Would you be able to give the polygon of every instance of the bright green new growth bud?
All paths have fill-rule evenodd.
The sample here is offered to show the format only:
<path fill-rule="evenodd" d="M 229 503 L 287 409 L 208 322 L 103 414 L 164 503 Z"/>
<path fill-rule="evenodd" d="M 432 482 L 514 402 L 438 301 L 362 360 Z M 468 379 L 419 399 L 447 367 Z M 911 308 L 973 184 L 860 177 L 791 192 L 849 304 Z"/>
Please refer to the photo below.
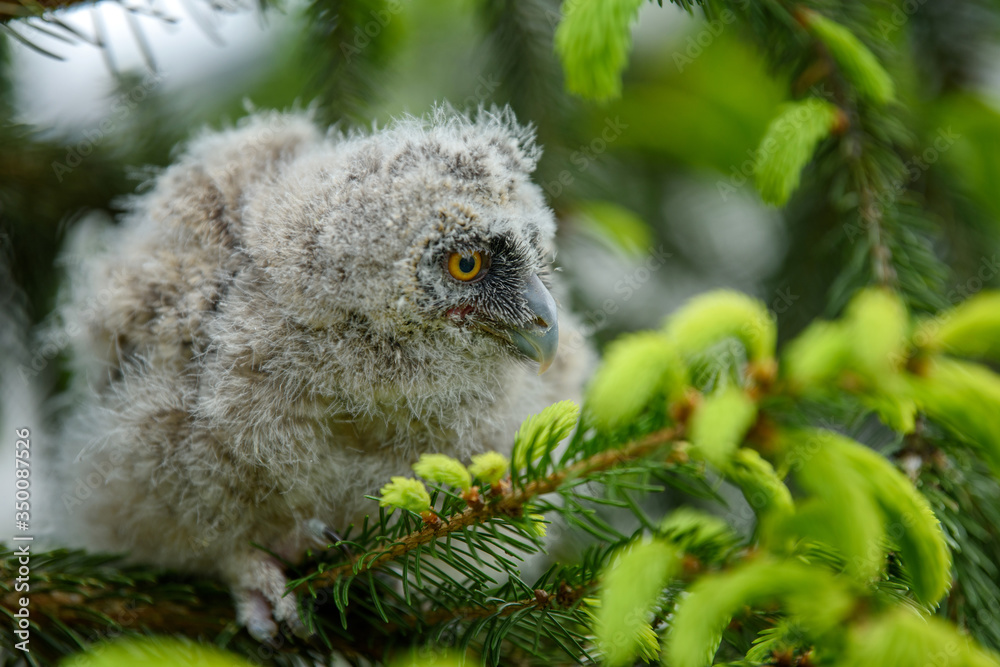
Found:
<path fill-rule="evenodd" d="M 459 488 L 465 491 L 471 487 L 471 477 L 469 471 L 457 460 L 442 454 L 430 454 L 424 453 L 412 467 L 415 473 L 426 480 Z"/>
<path fill-rule="evenodd" d="M 805 388 L 813 388 L 821 385 L 826 381 L 839 375 L 850 363 L 850 355 L 853 348 L 849 331 L 839 323 L 815 321 L 785 347 L 781 367 L 787 377 L 795 384 Z"/>
<path fill-rule="evenodd" d="M 917 406 L 913 398 L 907 395 L 896 395 L 874 394 L 861 396 L 862 403 L 867 407 L 875 411 L 881 420 L 895 431 L 906 434 L 914 432 L 916 422 Z M 905 388 L 905 384 L 900 384 L 900 388 Z"/>
<path fill-rule="evenodd" d="M 566 400 L 550 405 L 539 414 L 528 417 L 522 424 L 515 437 L 512 459 L 512 463 L 515 469 L 523 469 L 528 463 L 538 459 L 557 445 L 560 441 L 569 436 L 578 421 L 580 409 L 574 402 Z"/>
<path fill-rule="evenodd" d="M 381 491 L 380 506 L 396 507 L 418 513 L 428 510 L 430 506 L 430 498 L 424 484 L 418 480 L 398 476 L 394 476 L 389 484 L 382 487 Z"/>
<path fill-rule="evenodd" d="M 747 448 L 741 448 L 736 451 L 727 471 L 727 477 L 739 486 L 748 502 L 758 517 L 765 517 L 769 520 L 779 520 L 794 513 L 795 508 L 790 491 L 769 462 L 761 457 L 757 451 Z"/>
<path fill-rule="evenodd" d="M 883 421 L 895 430 L 906 433 L 911 432 L 915 426 L 916 406 L 901 372 L 908 358 L 908 314 L 904 305 L 896 294 L 881 289 L 867 289 L 858 293 L 848 306 L 844 319 L 839 322 L 815 322 L 786 347 L 781 368 L 796 390 L 823 393 L 838 385 L 842 372 L 854 372 L 852 387 L 866 406 L 875 411 Z"/>
<path fill-rule="evenodd" d="M 643 0 L 580 0 L 563 3 L 563 16 L 555 34 L 555 49 L 562 61 L 566 75 L 567 90 L 582 96 L 600 100 L 619 96 L 621 92 L 621 73 L 625 66 L 631 45 L 631 25 L 636 18 Z"/>
<path fill-rule="evenodd" d="M 636 657 L 640 659 L 647 664 L 657 660 L 660 652 L 659 640 L 651 624 L 648 622 L 638 625 L 636 629 L 638 652 Z"/>
<path fill-rule="evenodd" d="M 954 308 L 922 322 L 913 337 L 915 344 L 930 351 L 942 351 L 959 356 L 987 358 L 993 360 L 1000 360 L 1000 292 L 992 291 L 977 294 Z"/>
<path fill-rule="evenodd" d="M 853 599 L 827 570 L 793 561 L 781 562 L 760 558 L 720 574 L 704 576 L 692 585 L 688 596 L 678 602 L 662 662 L 675 667 L 707 667 L 712 664 L 724 631 L 735 614 L 745 608 L 776 600 L 783 602 L 794 621 L 806 628 L 821 632 L 837 625 L 852 609 Z"/>
<path fill-rule="evenodd" d="M 647 653 L 651 647 L 654 656 L 658 650 L 655 644 L 650 646 L 651 631 L 649 617 L 662 590 L 679 566 L 679 555 L 675 547 L 664 541 L 646 538 L 633 542 L 612 558 L 610 567 L 604 571 L 600 602 L 596 610 L 595 632 L 597 643 L 604 655 L 604 664 L 613 667 L 630 665 L 639 653 Z"/>
<path fill-rule="evenodd" d="M 539 538 L 545 537 L 547 532 L 545 518 L 542 514 L 533 513 L 528 515 L 528 520 L 526 523 L 526 527 Z"/>
<path fill-rule="evenodd" d="M 869 49 L 848 29 L 816 12 L 804 10 L 802 14 L 807 25 L 826 46 L 843 71 L 846 78 L 850 81 L 861 96 L 879 104 L 886 104 L 894 98 L 895 93 L 893 80 Z"/>
<path fill-rule="evenodd" d="M 843 559 L 846 572 L 865 585 L 875 579 L 885 563 L 885 521 L 863 472 L 857 470 L 847 462 L 837 442 L 841 436 L 829 430 L 795 431 L 788 439 L 796 442 L 789 456 L 798 486 L 806 493 L 806 497 L 798 503 L 795 514 L 776 529 L 775 535 L 793 541 L 804 537 L 821 543 L 835 550 Z"/>
<path fill-rule="evenodd" d="M 725 521 L 720 518 L 695 509 L 683 507 L 673 511 L 662 520 L 658 531 L 682 552 L 691 552 L 710 545 L 723 547 L 735 544 L 738 539 Z"/>
<path fill-rule="evenodd" d="M 901 375 L 908 356 L 909 317 L 903 301 L 894 293 L 883 289 L 865 289 L 853 298 L 847 309 L 844 324 L 850 342 L 851 368 L 865 379 L 865 393 L 861 398 L 865 405 L 876 411 L 882 421 L 897 431 L 908 433 L 915 428 L 916 406 Z"/>
<path fill-rule="evenodd" d="M 773 206 L 784 206 L 799 185 L 801 172 L 811 158 L 818 143 L 829 135 L 839 122 L 841 112 L 834 104 L 815 98 L 810 98 L 803 101 L 790 103 L 784 106 L 782 111 L 770 124 L 758 149 L 759 159 L 756 168 L 756 183 L 762 199 Z"/>
<path fill-rule="evenodd" d="M 907 333 L 909 328 L 907 310 L 897 294 L 882 289 L 867 289 L 860 292 L 852 299 L 846 311 L 845 322 L 848 329 L 854 369 L 877 385 L 885 385 L 884 380 L 897 372 L 906 360 Z"/>
<path fill-rule="evenodd" d="M 500 480 L 506 473 L 510 466 L 510 462 L 506 457 L 499 453 L 494 451 L 490 451 L 472 457 L 472 462 L 468 469 L 472 476 L 484 482 L 492 484 Z"/>
<path fill-rule="evenodd" d="M 943 531 L 925 499 L 905 476 L 883 456 L 843 435 L 827 430 L 806 430 L 783 434 L 790 444 L 789 463 L 797 469 L 796 478 L 801 488 L 810 496 L 800 504 L 794 517 L 784 524 L 791 538 L 809 537 L 836 549 L 844 558 L 846 571 L 864 581 L 870 581 L 884 567 L 887 538 L 894 542 L 892 546 L 910 576 L 914 597 L 924 604 L 934 605 L 945 593 L 950 583 L 951 562 Z"/>
<path fill-rule="evenodd" d="M 757 405 L 739 388 L 731 386 L 717 393 L 707 396 L 692 416 L 690 424 L 690 437 L 694 455 L 703 457 L 718 469 L 724 471 L 728 468 L 730 460 L 757 416 Z"/>
<path fill-rule="evenodd" d="M 891 611 L 868 622 L 852 624 L 848 639 L 845 654 L 837 663 L 840 667 L 868 667 L 872 665 L 893 665 L 901 667 L 924 667 L 929 664 L 937 664 L 950 667 L 996 667 L 1000 664 L 996 657 L 978 648 L 973 641 L 950 624 L 936 617 L 926 617 L 904 608 Z"/>
<path fill-rule="evenodd" d="M 869 490 L 884 512 L 889 535 L 898 544 L 898 555 L 910 577 L 914 594 L 918 601 L 933 606 L 946 594 L 951 582 L 951 558 L 943 532 L 926 499 L 901 472 L 880 454 L 860 444 L 841 436 L 837 440 L 844 458 L 858 471 L 864 474 L 868 482 Z"/>
<path fill-rule="evenodd" d="M 666 335 L 684 357 L 689 357 L 726 338 L 737 338 L 745 345 L 749 359 L 753 361 L 766 359 L 774 357 L 777 333 L 775 322 L 763 303 L 740 292 L 725 290 L 717 290 L 691 299 L 667 319 Z"/>
<path fill-rule="evenodd" d="M 674 347 L 666 337 L 656 332 L 642 332 L 620 337 L 608 347 L 603 364 L 592 380 L 588 389 L 586 401 L 588 412 L 600 426 L 613 427 L 632 421 L 661 391 L 669 394 L 681 388 L 684 383 L 684 366 Z"/>
<path fill-rule="evenodd" d="M 929 418 L 947 428 L 958 438 L 978 448 L 995 473 L 1000 475 L 1000 420 L 996 419 L 1000 411 L 1000 376 L 978 364 L 939 357 L 931 360 L 923 377 L 915 378 L 912 383 L 915 398 L 919 407 Z"/>
<path fill-rule="evenodd" d="M 192 641 L 165 637 L 147 637 L 143 638 L 130 638 L 110 643 L 96 645 L 89 651 L 73 656 L 60 663 L 65 667 L 160 667 L 164 665 L 198 665 L 202 667 L 248 667 L 252 664 L 239 655 L 223 651 L 213 646 L 196 643 Z"/>

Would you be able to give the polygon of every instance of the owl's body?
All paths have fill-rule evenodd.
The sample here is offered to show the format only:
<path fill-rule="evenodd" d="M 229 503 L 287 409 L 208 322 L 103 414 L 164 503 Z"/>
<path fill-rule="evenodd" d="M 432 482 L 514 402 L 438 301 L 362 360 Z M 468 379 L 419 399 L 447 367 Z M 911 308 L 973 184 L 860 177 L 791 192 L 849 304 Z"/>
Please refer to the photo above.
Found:
<path fill-rule="evenodd" d="M 548 364 L 555 324 L 544 315 L 547 277 L 555 224 L 538 188 L 528 180 L 537 156 L 529 135 L 506 114 L 481 114 L 477 121 L 440 109 L 429 120 L 408 119 L 367 135 L 322 134 L 304 114 L 262 114 L 235 129 L 202 136 L 138 198 L 103 250 L 84 260 L 62 317 L 67 330 L 77 332 L 75 356 L 97 361 L 79 374 L 89 386 L 61 441 L 73 480 L 102 479 L 85 498 L 63 495 L 70 519 L 91 549 L 129 552 L 136 561 L 219 576 L 232 585 L 241 619 L 260 637 L 276 631 L 269 617 L 294 623 L 294 600 L 284 594 L 281 567 L 254 543 L 293 561 L 317 543 L 316 526 L 341 530 L 378 506 L 365 498 L 395 475 L 406 475 L 421 452 L 443 452 L 464 460 L 476 452 L 509 449 L 520 420 L 556 400 L 577 397 L 590 356 L 561 312 L 559 336 L 565 344 L 547 374 L 521 350 Z M 447 273 L 452 254 L 467 268 L 481 252 L 483 274 L 467 282 Z"/>

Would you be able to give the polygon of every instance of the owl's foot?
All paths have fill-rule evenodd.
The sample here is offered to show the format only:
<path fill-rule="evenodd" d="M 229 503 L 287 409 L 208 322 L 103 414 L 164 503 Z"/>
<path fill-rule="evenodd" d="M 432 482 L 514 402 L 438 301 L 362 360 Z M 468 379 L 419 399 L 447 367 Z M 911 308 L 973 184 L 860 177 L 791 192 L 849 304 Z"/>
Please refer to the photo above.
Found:
<path fill-rule="evenodd" d="M 263 552 L 248 554 L 232 588 L 236 609 L 238 622 L 245 626 L 250 634 L 259 641 L 264 642 L 274 639 L 278 633 L 278 623 L 285 623 L 295 636 L 306 637 L 310 635 L 299 615 L 296 594 L 287 591 L 287 581 L 280 561 Z"/>
<path fill-rule="evenodd" d="M 298 614 L 298 601 L 294 593 L 287 592 L 287 581 L 281 561 L 298 563 L 309 548 L 325 548 L 339 541 L 340 537 L 323 522 L 315 518 L 301 523 L 283 539 L 270 546 L 275 557 L 264 551 L 252 551 L 230 564 L 232 568 L 229 580 L 236 582 L 232 586 L 238 620 L 256 640 L 264 642 L 274 639 L 279 631 L 278 623 L 285 623 L 294 634 L 303 638 L 311 636 Z M 341 544 L 340 550 L 347 549 Z"/>

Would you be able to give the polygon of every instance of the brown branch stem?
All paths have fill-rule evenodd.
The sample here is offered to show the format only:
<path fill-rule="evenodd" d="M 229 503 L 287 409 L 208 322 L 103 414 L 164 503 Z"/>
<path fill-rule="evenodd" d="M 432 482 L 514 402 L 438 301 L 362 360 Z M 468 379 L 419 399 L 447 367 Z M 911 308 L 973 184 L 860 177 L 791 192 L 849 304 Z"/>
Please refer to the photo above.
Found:
<path fill-rule="evenodd" d="M 319 588 L 331 585 L 345 575 L 359 574 L 379 567 L 439 538 L 499 516 L 521 516 L 526 504 L 533 498 L 553 492 L 569 480 L 610 469 L 622 463 L 638 460 L 650 454 L 663 445 L 676 441 L 684 430 L 680 425 L 652 433 L 619 449 L 603 451 L 556 472 L 518 488 L 509 490 L 479 508 L 470 507 L 435 525 L 429 525 L 406 536 L 378 552 L 369 552 L 356 557 L 351 562 L 321 573 L 300 585 L 298 589 Z"/>

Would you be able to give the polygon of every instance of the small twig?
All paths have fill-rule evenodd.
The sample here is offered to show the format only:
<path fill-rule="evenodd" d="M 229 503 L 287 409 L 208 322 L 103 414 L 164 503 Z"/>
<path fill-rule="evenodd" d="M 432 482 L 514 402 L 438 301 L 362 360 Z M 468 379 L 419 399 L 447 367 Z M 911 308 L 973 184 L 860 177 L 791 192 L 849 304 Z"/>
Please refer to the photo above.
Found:
<path fill-rule="evenodd" d="M 877 284 L 883 287 L 895 288 L 897 281 L 896 271 L 892 264 L 892 251 L 885 242 L 882 226 L 883 209 L 876 203 L 875 194 L 866 175 L 860 172 L 860 165 L 857 174 L 859 193 L 859 214 L 868 232 L 873 270 Z"/>
<path fill-rule="evenodd" d="M 862 159 L 863 154 L 860 150 L 847 156 L 858 193 L 858 214 L 869 238 L 872 268 L 876 283 L 881 287 L 895 288 L 897 283 L 897 275 L 892 263 L 892 249 L 886 244 L 883 222 L 883 209 L 878 203 L 878 194 L 872 186 L 871 179 L 865 171 Z M 840 66 L 822 41 L 818 39 L 816 46 L 819 59 L 816 68 L 809 68 L 804 75 L 814 76 L 821 71 L 825 72 L 825 76 L 812 81 L 812 85 L 824 78 L 830 82 L 834 99 L 837 105 L 846 112 L 850 119 L 856 119 L 860 114 L 842 78 Z M 798 5 L 794 11 L 801 25 L 808 26 L 807 14 L 810 10 Z M 850 122 L 849 126 L 856 135 L 862 131 L 859 122 Z"/>
<path fill-rule="evenodd" d="M 508 491 L 495 500 L 479 508 L 468 508 L 435 525 L 429 525 L 402 538 L 383 550 L 361 554 L 346 564 L 321 573 L 300 584 L 298 589 L 314 589 L 332 585 L 345 575 L 360 574 L 397 559 L 420 546 L 427 544 L 438 538 L 499 516 L 517 516 L 523 513 L 524 507 L 532 498 L 555 491 L 568 480 L 609 469 L 623 463 L 643 458 L 665 444 L 676 441 L 682 433 L 682 427 L 678 426 L 658 431 L 618 449 L 601 452 L 542 478 L 531 482 L 522 487 Z"/>

